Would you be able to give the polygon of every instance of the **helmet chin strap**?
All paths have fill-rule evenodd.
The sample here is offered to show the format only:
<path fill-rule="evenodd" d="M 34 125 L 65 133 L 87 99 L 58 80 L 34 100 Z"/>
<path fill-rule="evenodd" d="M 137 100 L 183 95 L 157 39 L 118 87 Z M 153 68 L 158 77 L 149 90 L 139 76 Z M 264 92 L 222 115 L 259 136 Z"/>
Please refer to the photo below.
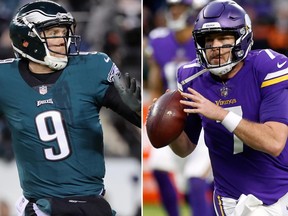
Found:
<path fill-rule="evenodd" d="M 47 43 L 44 43 L 44 45 L 46 52 L 46 56 L 44 58 L 44 64 L 48 66 L 50 68 L 54 70 L 60 70 L 66 67 L 68 62 L 68 57 L 65 55 L 62 56 L 64 57 L 59 57 L 51 56 L 50 52 L 47 46 Z"/>
<path fill-rule="evenodd" d="M 231 47 L 230 52 L 229 59 L 227 61 L 222 67 L 220 63 L 220 66 L 216 67 L 218 65 L 215 65 L 207 64 L 207 69 L 209 69 L 210 72 L 215 75 L 220 76 L 221 76 L 231 71 L 233 67 L 237 64 L 238 64 L 239 61 L 235 62 L 232 63 L 232 49 Z M 206 58 L 206 55 L 205 56 L 205 58 L 206 60 L 208 64 L 208 62 Z"/>
<path fill-rule="evenodd" d="M 231 71 L 232 69 L 238 62 L 233 62 L 235 63 L 231 63 L 227 65 L 216 68 L 213 68 L 209 69 L 210 72 L 215 75 L 220 76 L 221 76 Z M 229 61 L 231 61 L 230 59 Z"/>
<path fill-rule="evenodd" d="M 68 58 L 69 57 L 65 56 L 62 58 L 51 56 L 49 52 L 45 57 L 43 62 L 37 59 L 35 59 L 31 56 L 26 54 L 12 44 L 13 47 L 16 52 L 16 57 L 19 53 L 23 58 L 26 58 L 34 62 L 44 65 L 46 65 L 50 68 L 54 70 L 60 70 L 66 67 L 66 66 L 68 62 Z"/>
<path fill-rule="evenodd" d="M 52 56 L 49 54 L 44 57 L 45 66 L 46 65 L 50 68 L 54 70 L 60 70 L 66 67 L 68 62 L 68 57 L 66 56 L 62 58 Z"/>

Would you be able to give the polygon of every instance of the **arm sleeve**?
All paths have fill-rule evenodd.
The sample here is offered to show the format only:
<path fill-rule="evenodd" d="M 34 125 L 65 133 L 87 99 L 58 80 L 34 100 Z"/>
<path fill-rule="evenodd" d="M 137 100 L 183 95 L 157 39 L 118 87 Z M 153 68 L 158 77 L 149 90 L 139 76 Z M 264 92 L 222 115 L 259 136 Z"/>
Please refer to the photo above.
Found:
<path fill-rule="evenodd" d="M 140 128 L 141 126 L 141 116 L 140 116 L 135 112 L 133 111 L 122 101 L 120 96 L 114 85 L 110 85 L 107 90 L 103 100 L 103 105 L 104 107 L 112 109 L 112 110 L 120 115 L 128 121 L 136 126 Z"/>
<path fill-rule="evenodd" d="M 273 121 L 275 121 L 283 123 L 287 125 L 288 125 L 288 111 L 287 113 L 288 107 L 288 89 L 283 89 L 276 92 L 273 92 L 265 97 L 262 102 L 260 108 L 260 122 Z"/>
<path fill-rule="evenodd" d="M 201 119 L 198 114 L 189 114 L 187 117 L 186 124 L 184 130 L 187 135 L 192 143 L 197 144 L 198 142 L 198 141 L 202 127 L 201 123 Z"/>

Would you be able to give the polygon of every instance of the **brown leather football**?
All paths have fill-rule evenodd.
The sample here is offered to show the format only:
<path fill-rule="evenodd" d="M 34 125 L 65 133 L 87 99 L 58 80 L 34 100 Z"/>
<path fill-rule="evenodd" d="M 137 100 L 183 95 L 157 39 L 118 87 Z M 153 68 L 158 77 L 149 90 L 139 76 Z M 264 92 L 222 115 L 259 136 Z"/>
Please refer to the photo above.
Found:
<path fill-rule="evenodd" d="M 161 148 L 168 145 L 180 135 L 184 128 L 186 122 L 187 114 L 183 111 L 184 107 L 180 102 L 182 98 L 181 93 L 177 90 L 169 91 L 165 93 L 160 97 L 157 100 L 152 106 L 147 117 L 146 124 L 147 134 L 152 145 L 156 148 Z"/>

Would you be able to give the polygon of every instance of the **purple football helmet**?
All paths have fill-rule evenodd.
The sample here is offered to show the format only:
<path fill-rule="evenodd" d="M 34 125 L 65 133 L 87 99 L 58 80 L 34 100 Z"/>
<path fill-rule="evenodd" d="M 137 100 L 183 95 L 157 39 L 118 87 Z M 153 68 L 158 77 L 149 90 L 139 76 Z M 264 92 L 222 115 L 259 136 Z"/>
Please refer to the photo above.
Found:
<path fill-rule="evenodd" d="M 253 36 L 251 24 L 251 20 L 245 10 L 232 0 L 216 0 L 206 5 L 200 12 L 195 22 L 195 26 L 193 31 L 193 35 L 195 42 L 198 57 L 201 63 L 205 68 L 209 69 L 211 73 L 220 76 L 229 72 L 235 65 L 246 57 L 251 48 L 253 44 Z M 208 61 L 205 53 L 207 49 L 211 49 L 211 47 L 207 48 L 205 46 L 205 38 L 208 34 L 218 32 L 226 32 L 235 36 L 235 44 L 231 44 L 231 54 L 230 58 L 227 62 L 223 64 L 211 65 Z"/>

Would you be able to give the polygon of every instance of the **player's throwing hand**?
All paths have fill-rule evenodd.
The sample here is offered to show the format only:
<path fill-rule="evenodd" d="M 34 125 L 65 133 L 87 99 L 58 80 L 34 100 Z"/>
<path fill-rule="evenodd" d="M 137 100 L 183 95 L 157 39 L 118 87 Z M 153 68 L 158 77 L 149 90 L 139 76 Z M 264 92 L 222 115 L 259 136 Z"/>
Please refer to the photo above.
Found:
<path fill-rule="evenodd" d="M 196 113 L 201 114 L 208 118 L 213 120 L 222 121 L 226 115 L 227 115 L 228 111 L 223 109 L 222 107 L 218 106 L 207 99 L 198 92 L 192 88 L 188 88 L 188 91 L 192 94 L 181 92 L 181 93 L 183 97 L 190 99 L 191 100 L 182 100 L 179 102 L 189 107 L 184 109 L 184 112 L 189 113 Z"/>

